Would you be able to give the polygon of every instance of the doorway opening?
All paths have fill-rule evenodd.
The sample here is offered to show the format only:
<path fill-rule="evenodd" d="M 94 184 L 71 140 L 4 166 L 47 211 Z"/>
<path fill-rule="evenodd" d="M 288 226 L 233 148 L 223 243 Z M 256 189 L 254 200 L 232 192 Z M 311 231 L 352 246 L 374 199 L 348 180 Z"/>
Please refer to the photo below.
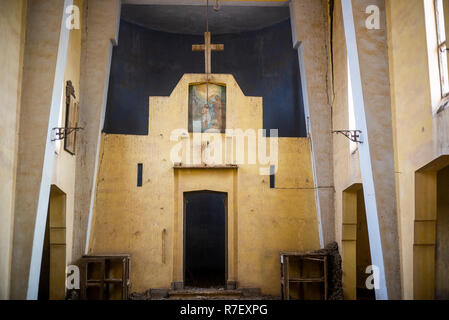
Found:
<path fill-rule="evenodd" d="M 66 261 L 66 194 L 53 184 L 51 187 L 43 248 L 38 296 L 38 300 L 65 300 Z"/>
<path fill-rule="evenodd" d="M 372 265 L 371 259 L 369 238 L 365 206 L 363 188 L 357 191 L 357 229 L 356 252 L 356 273 L 357 271 L 356 280 L 356 290 L 357 300 L 375 300 L 375 291 L 367 288 L 366 284 L 366 280 L 369 275 L 366 271 L 368 267 Z"/>
<path fill-rule="evenodd" d="M 437 172 L 437 204 L 436 227 L 435 261 L 435 299 L 440 300 L 449 300 L 449 278 L 446 273 L 449 269 L 449 166 Z"/>
<path fill-rule="evenodd" d="M 368 288 L 366 282 L 371 273 L 367 273 L 367 268 L 372 265 L 370 250 L 370 245 L 365 205 L 363 187 L 362 183 L 356 183 L 344 191 L 342 197 L 343 211 L 342 246 L 343 287 L 345 299 L 350 300 L 375 300 L 375 291 Z"/>
<path fill-rule="evenodd" d="M 449 202 L 448 198 L 449 188 L 449 155 L 444 155 L 435 159 L 415 172 L 415 209 L 413 259 L 413 281 L 414 299 L 421 300 L 428 300 L 441 299 L 445 300 L 449 298 L 449 280 L 447 275 L 449 252 Z"/>
<path fill-rule="evenodd" d="M 226 273 L 227 251 L 226 241 L 227 227 L 227 194 L 209 191 L 184 193 L 184 283 L 186 287 L 206 288 L 219 287 L 225 287 L 227 275 Z"/>

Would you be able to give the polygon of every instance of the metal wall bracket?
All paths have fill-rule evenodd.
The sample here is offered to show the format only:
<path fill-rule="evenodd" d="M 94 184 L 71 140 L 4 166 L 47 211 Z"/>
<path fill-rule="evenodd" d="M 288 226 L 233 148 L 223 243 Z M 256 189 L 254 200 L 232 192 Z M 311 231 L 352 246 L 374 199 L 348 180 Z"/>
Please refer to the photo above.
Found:
<path fill-rule="evenodd" d="M 74 128 L 56 127 L 51 130 L 54 132 L 55 132 L 55 136 L 51 141 L 63 140 L 72 133 L 76 131 L 82 130 L 85 128 L 78 127 Z"/>
<path fill-rule="evenodd" d="M 359 130 L 339 130 L 335 131 L 332 131 L 332 133 L 340 134 L 343 135 L 351 141 L 357 143 L 362 143 L 364 142 L 359 139 L 360 138 L 360 134 L 363 132 Z"/>

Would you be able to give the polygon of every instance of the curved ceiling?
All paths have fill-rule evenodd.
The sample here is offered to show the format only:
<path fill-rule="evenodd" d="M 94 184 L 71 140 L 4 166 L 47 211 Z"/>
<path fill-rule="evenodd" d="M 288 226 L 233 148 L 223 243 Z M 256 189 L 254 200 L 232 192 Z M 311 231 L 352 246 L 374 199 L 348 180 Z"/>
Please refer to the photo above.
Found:
<path fill-rule="evenodd" d="M 146 28 L 154 30 L 181 34 L 200 35 L 204 33 L 206 28 L 206 10 L 205 6 L 191 5 L 180 6 L 176 5 L 123 5 L 121 17 L 125 21 L 139 25 Z M 234 33 L 258 30 L 276 24 L 289 18 L 289 7 L 283 7 L 240 6 L 222 6 L 218 12 L 214 11 L 212 4 L 209 8 L 209 31 L 215 34 L 223 34 Z"/>

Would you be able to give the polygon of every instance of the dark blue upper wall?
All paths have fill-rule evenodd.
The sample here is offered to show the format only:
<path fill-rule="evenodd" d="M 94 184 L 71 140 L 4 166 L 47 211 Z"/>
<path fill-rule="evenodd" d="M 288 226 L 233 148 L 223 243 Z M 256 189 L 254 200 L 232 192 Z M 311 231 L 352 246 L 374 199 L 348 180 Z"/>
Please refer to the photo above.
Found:
<path fill-rule="evenodd" d="M 200 44 L 204 42 L 204 38 L 200 36 L 182 35 L 149 30 L 121 20 L 119 44 L 113 51 L 104 133 L 148 135 L 148 106 L 149 96 L 169 96 L 184 73 L 204 73 L 204 54 L 200 52 L 192 52 L 192 44 Z M 306 131 L 297 52 L 292 48 L 290 20 L 258 31 L 244 33 L 212 36 L 212 43 L 223 43 L 226 51 L 212 53 L 212 72 L 232 74 L 246 96 L 263 96 L 263 123 L 265 129 L 279 129 L 279 137 L 306 137 Z"/>

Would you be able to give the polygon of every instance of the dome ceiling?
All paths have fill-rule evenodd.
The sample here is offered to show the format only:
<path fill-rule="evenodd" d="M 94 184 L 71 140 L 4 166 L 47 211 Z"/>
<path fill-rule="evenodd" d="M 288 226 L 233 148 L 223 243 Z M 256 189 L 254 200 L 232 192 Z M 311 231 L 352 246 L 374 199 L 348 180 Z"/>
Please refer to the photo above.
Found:
<path fill-rule="evenodd" d="M 205 6 L 193 5 L 123 5 L 121 18 L 126 21 L 153 30 L 182 34 L 199 35 L 204 34 L 206 26 L 206 19 Z M 245 6 L 222 6 L 218 12 L 214 11 L 212 2 L 209 8 L 209 31 L 215 34 L 223 34 L 234 33 L 258 30 L 281 22 L 289 18 L 289 8 L 285 6 L 281 7 Z"/>

